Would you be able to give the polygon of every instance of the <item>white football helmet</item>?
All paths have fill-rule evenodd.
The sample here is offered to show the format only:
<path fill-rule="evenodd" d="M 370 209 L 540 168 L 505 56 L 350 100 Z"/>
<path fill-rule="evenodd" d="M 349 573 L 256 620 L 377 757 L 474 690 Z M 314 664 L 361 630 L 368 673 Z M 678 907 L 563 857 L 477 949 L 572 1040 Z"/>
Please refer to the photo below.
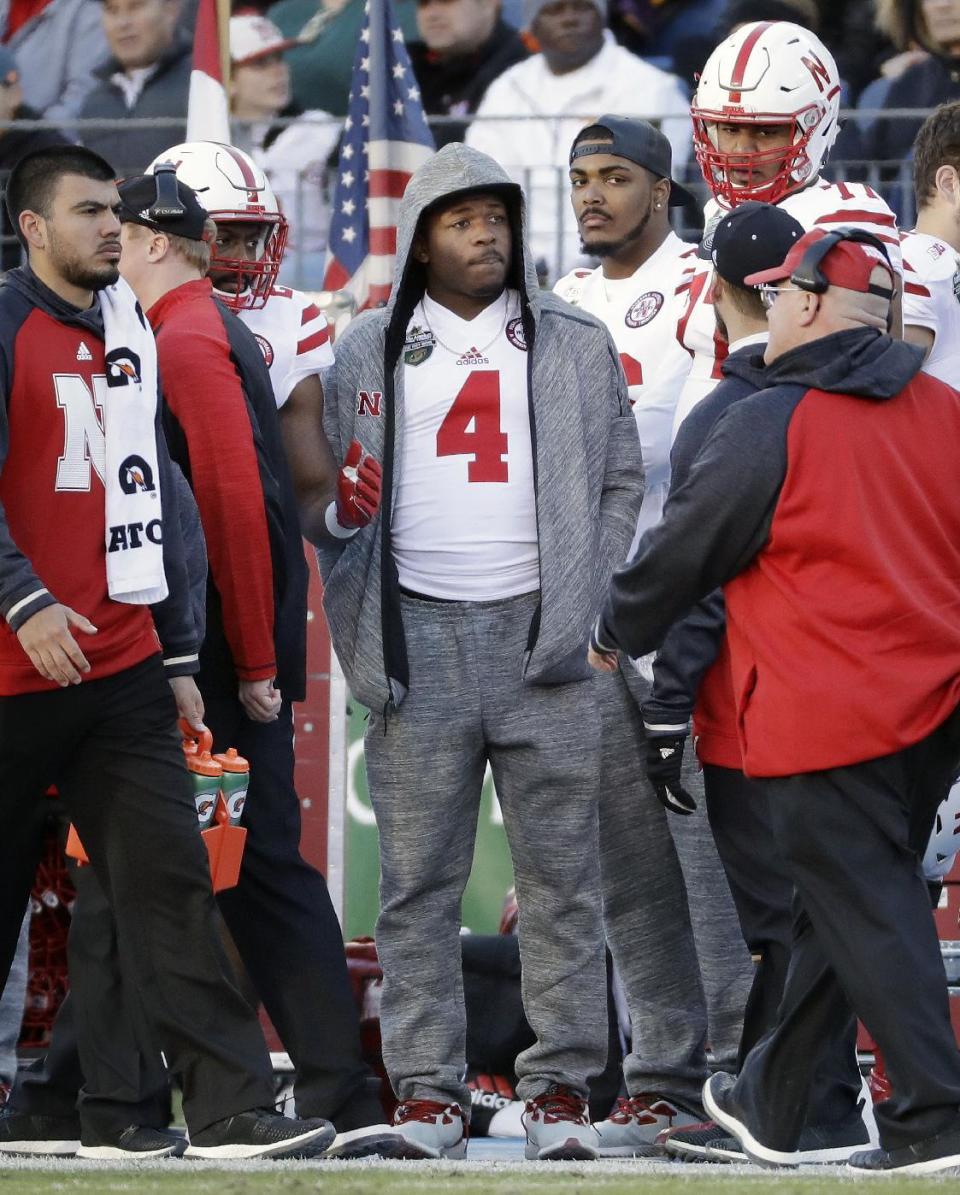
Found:
<path fill-rule="evenodd" d="M 288 235 L 288 226 L 264 171 L 246 153 L 232 146 L 211 142 L 197 141 L 176 145 L 158 155 L 146 170 L 150 174 L 160 162 L 174 162 L 177 177 L 195 191 L 200 202 L 218 225 L 230 222 L 258 225 L 262 232 L 255 260 L 218 256 L 215 245 L 211 264 L 215 269 L 237 275 L 233 291 L 220 290 L 222 299 L 235 309 L 255 309 L 263 306 L 278 275 Z"/>
<path fill-rule="evenodd" d="M 812 182 L 818 175 L 837 134 L 841 85 L 834 57 L 812 32 L 791 22 L 765 21 L 746 24 L 728 37 L 713 51 L 704 67 L 691 106 L 696 155 L 708 187 L 721 205 L 730 208 L 751 200 L 774 202 Z M 757 152 L 725 153 L 718 149 L 718 124 L 772 125 L 790 123 L 794 129 L 792 145 Z M 736 171 L 739 181 L 734 183 L 731 172 Z M 770 166 L 777 168 L 771 178 Z"/>

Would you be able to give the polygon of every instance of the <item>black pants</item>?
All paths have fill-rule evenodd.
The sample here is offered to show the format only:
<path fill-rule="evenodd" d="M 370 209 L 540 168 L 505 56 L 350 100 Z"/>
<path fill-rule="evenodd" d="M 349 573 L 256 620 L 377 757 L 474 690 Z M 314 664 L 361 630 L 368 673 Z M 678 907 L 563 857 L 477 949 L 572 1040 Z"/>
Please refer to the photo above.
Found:
<path fill-rule="evenodd" d="M 56 782 L 115 918 L 118 951 L 156 1041 L 183 1085 L 185 1118 L 194 1133 L 229 1114 L 272 1103 L 269 1061 L 255 1014 L 239 991 L 220 941 L 205 852 L 197 831 L 191 788 L 174 729 L 176 710 L 158 655 L 120 674 L 55 691 L 0 698 L 0 925 L 0 978 L 8 974 L 41 845 L 38 794 Z"/>
<path fill-rule="evenodd" d="M 300 855 L 301 820 L 300 803 L 294 784 L 293 714 L 290 702 L 284 702 L 277 722 L 259 724 L 248 719 L 237 699 L 216 697 L 207 699 L 205 720 L 213 732 L 216 751 L 233 746 L 251 762 L 251 782 L 242 820 L 248 833 L 239 885 L 220 894 L 219 904 L 248 974 L 296 1068 L 295 1099 L 300 1116 L 321 1116 L 337 1121 L 344 1106 L 357 1097 L 368 1098 L 370 1071 L 362 1059 L 358 1018 L 347 971 L 342 934 L 323 875 Z"/>
<path fill-rule="evenodd" d="M 347 972 L 341 931 L 322 875 L 300 856 L 300 805 L 293 783 L 293 728 L 290 704 L 284 703 L 278 721 L 262 724 L 247 719 L 237 699 L 207 698 L 205 720 L 213 732 L 215 751 L 234 745 L 251 764 L 251 781 L 243 816 L 248 833 L 239 885 L 219 895 L 220 907 L 248 973 L 296 1068 L 295 1096 L 298 1114 L 341 1120 L 340 1114 L 352 1100 L 370 1101 L 369 1070 L 361 1056 L 358 1019 Z M 116 997 L 97 1001 L 76 1025 L 77 1014 L 57 1019 L 45 1066 L 17 1081 L 9 1103 L 18 1110 L 60 1115 L 71 1087 L 76 1101 L 78 1044 L 86 1082 L 79 1109 L 84 1123 L 155 1124 L 158 1076 L 133 1008 L 121 1029 L 116 1026 L 127 1016 L 116 959 L 107 949 L 113 933 L 112 913 L 89 883 L 78 894 L 71 931 L 71 982 Z M 75 936 L 85 944 L 81 952 L 72 950 Z"/>
<path fill-rule="evenodd" d="M 795 884 L 798 901 L 794 943 L 784 994 L 775 1027 L 752 1049 L 741 1070 L 734 1096 L 760 1140 L 778 1150 L 794 1150 L 806 1117 L 813 1082 L 822 1054 L 836 1050 L 848 1029 L 851 1006 L 883 1052 L 895 1097 L 875 1108 L 882 1146 L 896 1149 L 960 1124 L 960 1059 L 950 1022 L 945 976 L 920 859 L 937 807 L 947 792 L 958 753 L 955 728 L 949 724 L 907 750 L 849 767 L 757 782 L 768 797 L 774 835 L 782 859 Z"/>
<path fill-rule="evenodd" d="M 761 783 L 750 779 L 737 770 L 705 764 L 703 771 L 708 818 L 731 889 L 746 944 L 758 961 L 746 1008 L 738 1059 L 738 1070 L 755 1044 L 773 1027 L 783 994 L 793 945 L 794 919 L 794 887 L 776 843 L 768 795 Z M 862 1086 L 856 1051 L 857 1025 L 851 1009 L 846 1009 L 846 1033 L 839 1036 L 837 1049 L 823 1054 L 811 1091 L 807 1124 L 814 1125 L 833 1124 L 855 1114 Z"/>

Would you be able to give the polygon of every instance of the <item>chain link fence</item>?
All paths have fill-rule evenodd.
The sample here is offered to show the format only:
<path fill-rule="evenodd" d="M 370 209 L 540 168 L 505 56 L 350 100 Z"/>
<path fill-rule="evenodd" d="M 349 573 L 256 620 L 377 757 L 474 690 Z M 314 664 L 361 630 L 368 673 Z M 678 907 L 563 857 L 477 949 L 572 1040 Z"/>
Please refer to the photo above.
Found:
<path fill-rule="evenodd" d="M 232 132 L 234 144 L 252 154 L 266 169 L 292 228 L 281 281 L 302 290 L 321 289 L 328 231 L 337 176 L 336 149 L 342 121 L 328 117 L 303 116 L 274 121 L 269 127 L 234 121 Z M 531 207 L 527 231 L 545 283 L 549 283 L 583 261 L 570 202 L 566 164 L 511 169 L 511 145 L 504 144 L 502 163 L 523 187 Z M 839 152 L 822 171 L 829 180 L 865 183 L 880 193 L 896 212 L 901 228 L 912 228 L 916 216 L 910 160 L 868 160 L 857 148 L 862 136 L 882 122 L 888 129 L 895 121 L 909 121 L 915 127 L 929 112 L 921 109 L 857 110 L 842 113 L 842 119 L 851 123 L 855 136 L 841 135 Z M 82 143 L 86 137 L 96 140 L 98 149 L 109 146 L 111 132 L 121 145 L 171 146 L 185 139 L 184 121 L 175 118 L 104 121 L 74 120 L 54 126 L 68 137 Z M 686 240 L 697 240 L 702 224 L 701 207 L 709 195 L 691 150 L 690 158 L 675 169 L 675 177 L 696 195 L 701 206 L 674 209 L 675 230 Z M 20 263 L 21 249 L 4 212 L 0 224 L 0 265 L 5 270 Z M 153 151 L 138 161 L 111 160 L 121 177 L 142 172 L 154 155 Z M 463 120 L 431 118 L 430 123 L 441 138 L 453 126 L 462 131 Z M 536 117 L 538 129 L 553 121 L 557 131 L 577 118 L 566 115 Z M 44 121 L 19 121 L 15 127 L 21 132 L 54 128 Z M 516 116 L 516 143 L 522 143 L 528 118 Z M 0 188 L 5 188 L 7 171 L 0 170 Z M 10 122 L 0 122 L 0 131 L 14 127 Z M 844 142 L 851 146 L 850 156 L 844 156 Z"/>

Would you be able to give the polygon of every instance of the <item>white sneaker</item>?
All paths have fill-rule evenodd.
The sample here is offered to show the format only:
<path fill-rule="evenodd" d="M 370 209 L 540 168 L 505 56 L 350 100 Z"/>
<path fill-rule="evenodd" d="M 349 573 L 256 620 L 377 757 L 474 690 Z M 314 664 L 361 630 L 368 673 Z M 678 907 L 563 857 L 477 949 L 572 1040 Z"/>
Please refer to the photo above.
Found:
<path fill-rule="evenodd" d="M 553 1084 L 543 1093 L 526 1102 L 523 1120 L 527 1138 L 525 1157 L 531 1160 L 595 1160 L 599 1155 L 599 1135 L 590 1122 L 586 1101 L 561 1085 Z"/>
<path fill-rule="evenodd" d="M 467 1154 L 467 1118 L 459 1104 L 423 1099 L 405 1100 L 398 1106 L 394 1115 L 393 1130 L 399 1134 L 403 1143 L 398 1150 L 391 1150 L 390 1157 L 415 1158 L 442 1158 L 463 1159 Z"/>
<path fill-rule="evenodd" d="M 616 1107 L 606 1119 L 594 1124 L 600 1139 L 600 1157 L 658 1156 L 661 1150 L 654 1144 L 658 1134 L 668 1129 L 701 1123 L 704 1113 L 693 1111 L 656 1094 L 644 1093 L 631 1097 L 618 1099 Z"/>

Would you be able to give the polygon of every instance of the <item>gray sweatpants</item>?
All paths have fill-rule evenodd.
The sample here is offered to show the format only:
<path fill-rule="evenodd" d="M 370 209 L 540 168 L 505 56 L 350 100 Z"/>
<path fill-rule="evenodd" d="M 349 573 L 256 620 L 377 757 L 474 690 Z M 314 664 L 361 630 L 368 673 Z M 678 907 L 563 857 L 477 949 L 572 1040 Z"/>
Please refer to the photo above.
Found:
<path fill-rule="evenodd" d="M 484 603 L 432 602 L 403 596 L 402 607 L 410 670 L 410 690 L 403 704 L 386 718 L 372 711 L 365 738 L 369 790 L 379 829 L 381 870 L 377 947 L 384 974 L 381 1013 L 384 1063 L 398 1097 L 455 1100 L 468 1112 L 471 1104 L 465 1084 L 465 1021 L 459 936 L 462 895 L 470 873 L 485 764 L 490 761 L 512 858 L 518 899 L 523 1004 L 537 1041 L 517 1058 L 518 1096 L 527 1100 L 558 1082 L 585 1096 L 589 1077 L 604 1069 L 607 1047 L 607 1006 L 599 879 L 597 811 L 600 726 L 594 685 L 590 682 L 537 687 L 522 684 L 522 660 L 537 594 Z"/>
<path fill-rule="evenodd" d="M 645 740 L 639 704 L 650 686 L 622 656 L 621 671 L 596 678 L 603 730 L 603 750 L 600 816 L 601 867 L 606 935 L 625 990 L 633 1028 L 632 1051 L 623 1062 L 626 1085 L 630 1095 L 653 1092 L 699 1107 L 701 1089 L 708 1072 L 705 1047 L 708 1040 L 719 1066 L 735 1071 L 743 1014 L 754 972 L 706 816 L 702 782 L 691 750 L 685 763 L 684 781 L 698 802 L 698 812 L 688 817 L 667 813 L 645 780 Z"/>

